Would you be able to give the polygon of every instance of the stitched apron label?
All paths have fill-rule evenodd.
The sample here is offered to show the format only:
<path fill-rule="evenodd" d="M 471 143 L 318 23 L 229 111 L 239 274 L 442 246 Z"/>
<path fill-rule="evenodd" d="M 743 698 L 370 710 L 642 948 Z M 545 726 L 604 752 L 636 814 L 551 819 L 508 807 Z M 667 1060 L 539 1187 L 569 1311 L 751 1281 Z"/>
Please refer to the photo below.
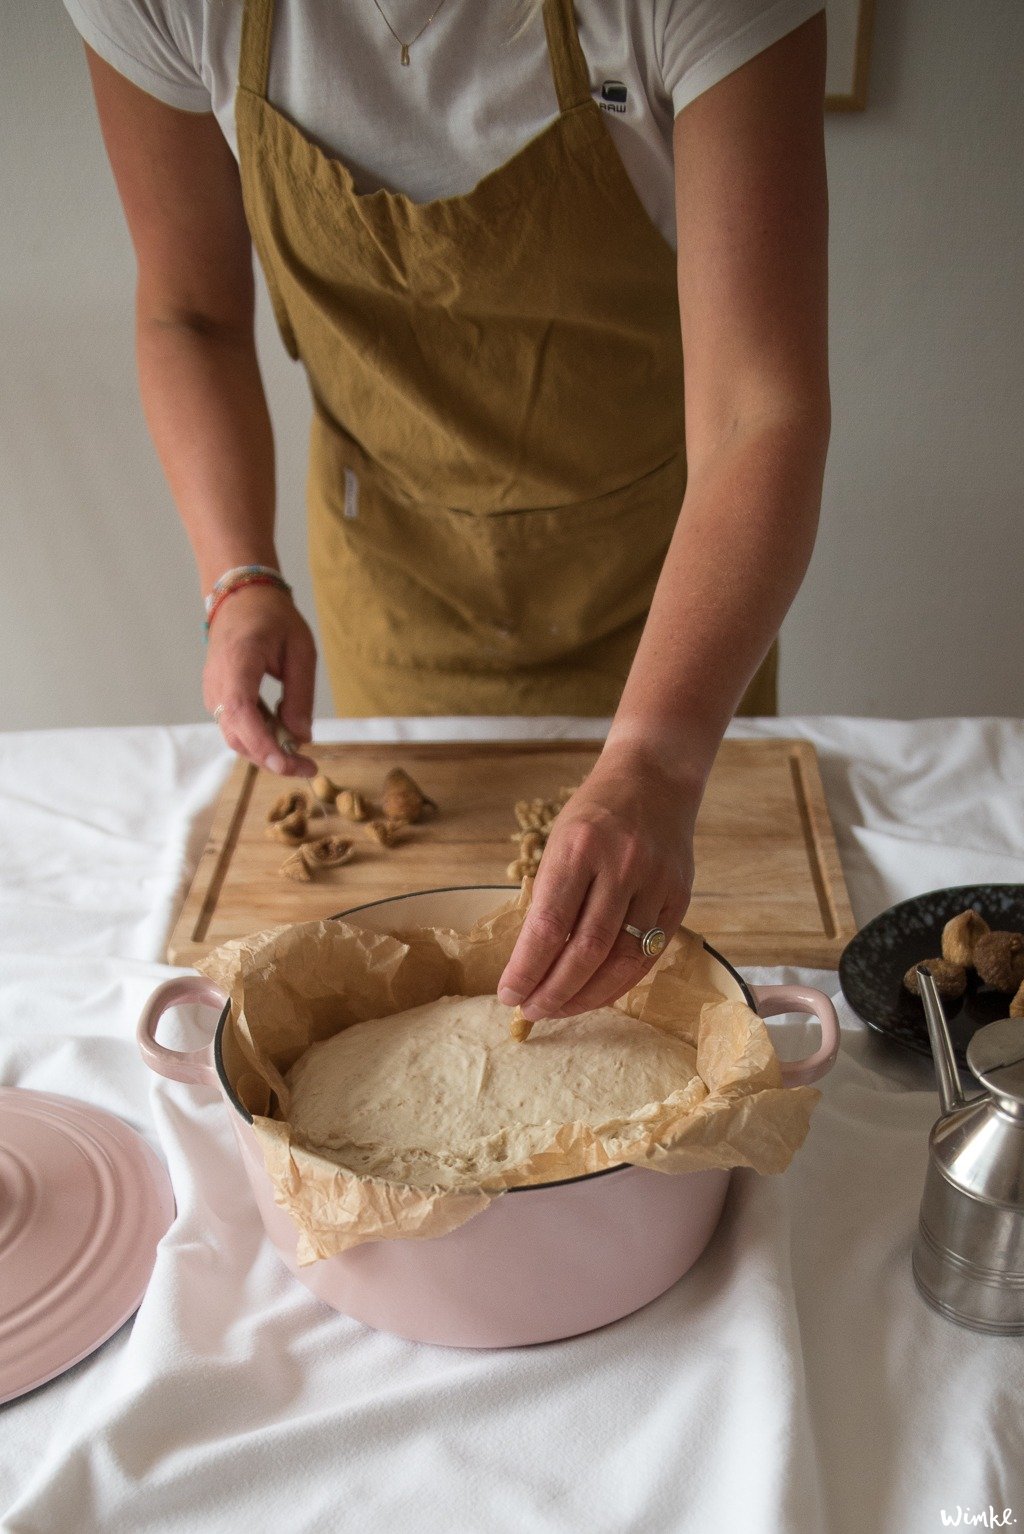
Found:
<path fill-rule="evenodd" d="M 359 483 L 357 474 L 350 468 L 346 468 L 344 472 L 344 516 L 349 519 L 358 517 Z"/>

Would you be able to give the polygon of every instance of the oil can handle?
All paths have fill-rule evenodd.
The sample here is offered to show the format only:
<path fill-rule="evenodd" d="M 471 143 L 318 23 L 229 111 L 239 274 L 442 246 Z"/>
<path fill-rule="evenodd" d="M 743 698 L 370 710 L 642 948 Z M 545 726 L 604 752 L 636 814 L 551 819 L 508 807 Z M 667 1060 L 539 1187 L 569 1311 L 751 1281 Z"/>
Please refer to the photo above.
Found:
<path fill-rule="evenodd" d="M 816 1051 L 798 1060 L 780 1062 L 783 1084 L 787 1086 L 808 1084 L 824 1076 L 833 1064 L 839 1051 L 840 1033 L 838 1018 L 831 998 L 817 988 L 794 985 L 752 985 L 758 1015 L 764 1018 L 790 1012 L 806 1013 L 817 1017 L 821 1028 L 821 1044 Z"/>
<path fill-rule="evenodd" d="M 225 994 L 208 979 L 195 975 L 174 977 L 158 986 L 145 1005 L 137 1027 L 137 1040 L 142 1057 L 150 1069 L 167 1078 L 190 1084 L 218 1085 L 218 1078 L 213 1059 L 213 1042 L 196 1051 L 173 1050 L 159 1043 L 155 1037 L 158 1022 L 165 1012 L 179 1005 L 205 1005 L 220 1011 L 228 1000 Z"/>

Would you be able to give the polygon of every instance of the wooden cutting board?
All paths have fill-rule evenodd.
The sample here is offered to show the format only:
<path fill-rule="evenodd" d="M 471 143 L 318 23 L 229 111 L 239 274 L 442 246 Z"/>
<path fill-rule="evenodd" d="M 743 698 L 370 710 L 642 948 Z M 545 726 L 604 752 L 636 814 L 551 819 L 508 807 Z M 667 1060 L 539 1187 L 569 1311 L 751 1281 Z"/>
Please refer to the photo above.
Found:
<path fill-rule="evenodd" d="M 239 760 L 218 799 L 209 838 L 167 948 L 168 962 L 186 966 L 223 942 L 272 925 L 319 919 L 386 896 L 455 885 L 511 883 L 505 870 L 517 853 L 513 805 L 518 798 L 553 797 L 561 786 L 578 784 L 601 750 L 601 741 L 490 742 L 325 744 L 314 747 L 314 757 L 332 780 L 375 798 L 389 767 L 403 765 L 440 807 L 436 818 L 408 829 L 402 844 L 385 850 L 336 814 L 325 820 L 324 831 L 353 837 L 357 847 L 353 860 L 305 885 L 290 882 L 277 871 L 289 849 L 265 838 L 267 809 L 291 785 Z M 856 931 L 813 745 L 803 740 L 724 740 L 712 771 L 695 830 L 696 880 L 686 922 L 735 964 L 798 965 L 834 968 L 847 941 Z"/>

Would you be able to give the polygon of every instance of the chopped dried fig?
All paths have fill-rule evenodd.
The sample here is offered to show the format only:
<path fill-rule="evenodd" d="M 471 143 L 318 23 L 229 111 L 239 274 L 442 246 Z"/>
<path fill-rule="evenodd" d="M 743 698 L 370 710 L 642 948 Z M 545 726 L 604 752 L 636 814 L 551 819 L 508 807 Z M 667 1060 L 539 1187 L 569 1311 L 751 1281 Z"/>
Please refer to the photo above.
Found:
<path fill-rule="evenodd" d="M 427 797 L 407 772 L 400 768 L 393 768 L 386 775 L 381 796 L 381 806 L 386 820 L 408 824 L 427 818 L 437 812 L 437 804 Z"/>
<path fill-rule="evenodd" d="M 283 876 L 299 882 L 310 882 L 320 870 L 339 866 L 351 857 L 354 844 L 349 840 L 332 835 L 305 842 L 282 863 L 279 872 Z"/>
<path fill-rule="evenodd" d="M 306 795 L 299 791 L 293 791 L 283 795 L 274 801 L 267 813 L 267 823 L 272 824 L 284 821 L 301 809 L 305 811 L 308 803 Z"/>
<path fill-rule="evenodd" d="M 539 861 L 545 842 L 545 837 L 539 830 L 530 830 L 520 834 L 519 840 L 520 850 L 520 856 L 525 859 Z"/>
<path fill-rule="evenodd" d="M 553 799 L 536 798 L 518 800 L 513 807 L 519 830 L 509 838 L 519 843 L 520 857 L 508 865 L 507 873 L 510 878 L 519 879 L 526 873 L 536 874 L 550 831 L 557 816 L 576 788 L 563 785 Z"/>
<path fill-rule="evenodd" d="M 324 805 L 334 805 L 339 789 L 326 774 L 321 773 L 314 777 L 311 783 L 311 788 L 314 795 L 319 802 Z"/>
<path fill-rule="evenodd" d="M 516 802 L 514 809 L 517 821 L 523 830 L 533 829 L 544 830 L 554 817 L 553 806 L 550 801 L 536 798 L 532 800 L 524 799 Z"/>
<path fill-rule="evenodd" d="M 362 822 L 368 819 L 370 814 L 370 808 L 362 794 L 356 790 L 345 788 L 338 790 L 335 805 L 337 812 L 344 817 L 355 822 Z"/>
<path fill-rule="evenodd" d="M 401 820 L 397 820 L 385 817 L 377 817 L 366 822 L 364 828 L 366 834 L 385 847 L 390 847 L 401 839 L 401 834 L 408 822 Z"/>
<path fill-rule="evenodd" d="M 533 1025 L 532 1021 L 525 1018 L 521 1007 L 517 1005 L 512 1013 L 509 1024 L 510 1037 L 517 1042 L 525 1042 L 531 1032 Z"/>
<path fill-rule="evenodd" d="M 305 848 L 301 847 L 286 858 L 280 866 L 279 872 L 283 876 L 297 882 L 311 882 L 312 874 L 302 854 Z"/>
<path fill-rule="evenodd" d="M 350 840 L 335 836 L 326 836 L 306 843 L 299 849 L 299 854 L 311 872 L 336 867 L 349 860 L 352 855 L 354 843 Z"/>
<path fill-rule="evenodd" d="M 308 826 L 306 810 L 302 806 L 266 826 L 266 836 L 270 839 L 297 845 L 305 840 L 307 834 Z"/>

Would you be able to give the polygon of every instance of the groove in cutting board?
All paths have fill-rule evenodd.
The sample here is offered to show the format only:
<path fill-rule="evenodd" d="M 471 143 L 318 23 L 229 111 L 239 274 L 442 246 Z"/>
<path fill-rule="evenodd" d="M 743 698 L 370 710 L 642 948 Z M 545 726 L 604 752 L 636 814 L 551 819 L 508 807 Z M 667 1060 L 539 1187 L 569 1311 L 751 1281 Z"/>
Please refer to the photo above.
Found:
<path fill-rule="evenodd" d="M 514 804 L 519 797 L 552 796 L 562 784 L 576 784 L 598 757 L 603 741 L 414 742 L 313 745 L 312 753 L 331 778 L 375 796 L 389 767 L 403 764 L 440 805 L 436 819 L 411 828 L 405 844 L 384 850 L 366 839 L 361 828 L 331 816 L 324 829 L 353 836 L 357 852 L 352 861 L 309 884 L 288 883 L 277 871 L 289 849 L 264 837 L 266 809 L 282 790 L 281 780 L 239 760 L 220 795 L 209 838 L 168 945 L 169 961 L 186 965 L 228 939 L 281 923 L 323 918 L 347 908 L 413 890 L 473 884 L 510 885 L 505 867 L 516 856 Z M 687 921 L 735 964 L 834 966 L 855 928 L 814 749 L 808 741 L 768 739 L 723 741 L 704 797 L 695 833 L 696 881 Z"/>
<path fill-rule="evenodd" d="M 200 909 L 193 936 L 194 942 L 202 942 L 208 930 L 233 853 L 238 842 L 257 776 L 257 769 L 251 766 L 245 775 L 238 801 L 233 814 L 206 894 Z"/>
<path fill-rule="evenodd" d="M 809 870 L 820 910 L 823 930 L 826 937 L 834 938 L 837 926 L 835 915 L 826 886 L 821 865 L 819 842 L 809 813 L 807 785 L 802 772 L 802 765 L 798 755 L 790 756 L 790 767 L 794 780 L 795 797 L 803 828 L 809 844 L 814 846 L 819 855 L 808 859 Z"/>

